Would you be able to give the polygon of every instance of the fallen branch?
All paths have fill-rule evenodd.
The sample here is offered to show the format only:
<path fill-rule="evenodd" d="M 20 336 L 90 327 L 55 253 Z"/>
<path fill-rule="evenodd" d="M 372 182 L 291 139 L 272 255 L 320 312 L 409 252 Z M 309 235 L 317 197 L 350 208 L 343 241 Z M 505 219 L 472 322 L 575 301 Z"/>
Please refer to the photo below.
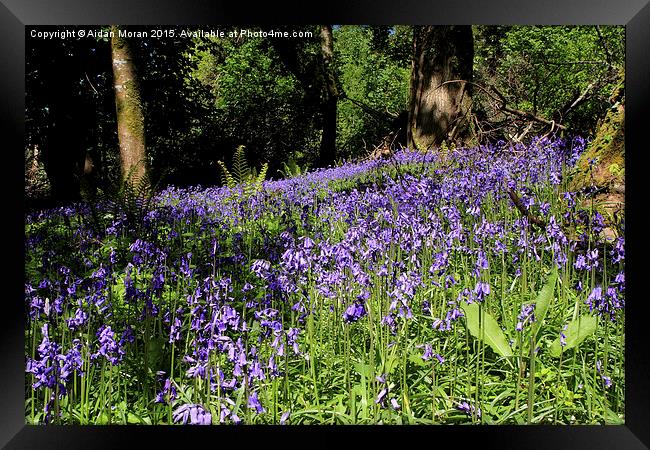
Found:
<path fill-rule="evenodd" d="M 451 80 L 441 83 L 436 89 L 446 84 L 453 83 L 464 83 L 472 85 L 481 90 L 498 103 L 501 104 L 496 106 L 498 110 L 527 119 L 531 121 L 539 122 L 552 127 L 552 129 L 556 129 L 567 130 L 567 127 L 552 120 L 549 120 L 526 111 L 523 111 L 507 106 L 507 102 L 504 95 L 491 85 L 490 90 L 476 83 L 465 80 L 457 80 Z"/>
<path fill-rule="evenodd" d="M 379 122 L 384 122 L 396 119 L 400 115 L 395 115 L 386 109 L 386 112 L 381 111 L 377 110 L 358 100 L 352 98 L 348 96 L 344 93 L 341 93 L 339 97 L 340 100 L 348 100 L 353 104 L 361 109 L 368 114 L 374 119 Z"/>
<path fill-rule="evenodd" d="M 523 111 L 508 107 L 507 105 L 503 104 L 499 110 L 533 121 L 545 124 L 554 128 L 565 130 L 567 129 L 564 125 L 554 122 L 556 121 L 546 119 L 542 117 L 533 114 L 529 112 Z"/>
<path fill-rule="evenodd" d="M 535 225 L 541 229 L 545 229 L 546 223 L 541 219 L 535 216 L 526 209 L 521 200 L 518 196 L 512 189 L 508 189 L 508 193 L 510 198 L 513 202 L 516 207 L 522 215 L 527 218 L 530 223 Z"/>
<path fill-rule="evenodd" d="M 522 142 L 523 139 L 528 133 L 532 127 L 534 122 L 531 121 L 525 129 L 519 135 L 515 135 L 512 139 L 516 142 Z"/>

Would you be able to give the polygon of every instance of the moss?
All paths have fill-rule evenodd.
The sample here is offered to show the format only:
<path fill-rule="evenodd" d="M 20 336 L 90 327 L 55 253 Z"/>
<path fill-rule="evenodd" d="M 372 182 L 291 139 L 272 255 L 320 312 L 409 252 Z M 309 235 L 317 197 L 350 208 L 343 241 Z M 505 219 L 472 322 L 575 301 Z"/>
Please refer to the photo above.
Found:
<path fill-rule="evenodd" d="M 594 184 L 599 187 L 607 187 L 624 184 L 625 166 L 624 111 L 624 104 L 622 103 L 612 108 L 598 127 L 594 138 L 579 161 L 577 167 L 577 171 L 572 181 L 572 190 L 579 190 Z M 592 168 L 591 161 L 595 161 Z"/>
<path fill-rule="evenodd" d="M 625 144 L 624 133 L 625 105 L 623 85 L 622 82 L 609 100 L 614 104 L 605 117 L 598 125 L 595 136 L 578 162 L 577 169 L 570 183 L 570 188 L 576 192 L 594 185 L 605 191 L 592 198 L 585 198 L 579 207 L 586 208 L 592 206 L 604 216 L 606 224 L 604 235 L 610 238 L 620 234 L 620 224 L 625 204 L 624 194 L 618 189 L 610 188 L 625 186 Z"/>

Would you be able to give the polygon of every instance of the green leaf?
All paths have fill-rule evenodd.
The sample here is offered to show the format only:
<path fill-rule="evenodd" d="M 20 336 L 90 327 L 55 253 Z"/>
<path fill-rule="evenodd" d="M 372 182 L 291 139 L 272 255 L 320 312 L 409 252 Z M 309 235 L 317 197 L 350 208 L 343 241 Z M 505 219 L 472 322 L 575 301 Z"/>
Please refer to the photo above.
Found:
<path fill-rule="evenodd" d="M 558 272 L 556 268 L 554 268 L 546 283 L 539 293 L 535 301 L 535 315 L 536 321 L 533 328 L 533 335 L 536 336 L 548 311 L 550 305 L 554 297 L 555 286 L 558 278 Z"/>
<path fill-rule="evenodd" d="M 464 313 L 467 326 L 471 334 L 479 340 L 484 339 L 485 343 L 489 345 L 498 355 L 505 357 L 509 357 L 513 355 L 505 335 L 494 318 L 490 314 L 485 311 L 481 312 L 483 325 L 482 330 L 479 325 L 479 303 L 473 303 L 468 305 L 466 304 L 460 305 Z"/>
<path fill-rule="evenodd" d="M 237 183 L 242 183 L 247 182 L 250 170 L 249 170 L 244 154 L 244 145 L 239 145 L 236 150 L 233 159 L 233 167 L 234 177 Z"/>
<path fill-rule="evenodd" d="M 401 358 L 394 354 L 392 354 L 383 362 L 385 363 L 383 369 L 383 370 L 385 374 L 389 374 L 393 372 L 397 366 L 401 359 Z"/>
<path fill-rule="evenodd" d="M 140 424 L 144 423 L 144 419 L 131 412 L 127 412 L 127 423 L 130 424 Z"/>
<path fill-rule="evenodd" d="M 245 390 L 243 387 L 238 390 L 238 392 L 237 399 L 234 406 L 233 410 L 236 414 L 239 410 L 240 406 L 242 403 L 243 395 L 245 391 Z"/>
<path fill-rule="evenodd" d="M 359 362 L 353 362 L 353 365 L 355 369 L 355 371 L 364 377 L 370 379 L 372 378 L 372 367 L 368 364 L 363 363 Z"/>
<path fill-rule="evenodd" d="M 588 337 L 595 332 L 597 325 L 597 318 L 594 316 L 588 315 L 584 315 L 569 323 L 567 328 L 564 332 L 566 339 L 566 345 L 563 350 L 567 350 L 576 347 Z M 558 337 L 551 345 L 550 352 L 553 357 L 559 357 L 562 351 L 562 348 L 560 344 L 560 338 Z"/>
<path fill-rule="evenodd" d="M 163 357 L 163 348 L 165 344 L 166 340 L 159 336 L 150 338 L 149 342 L 148 353 L 148 364 L 150 369 L 152 370 L 159 367 L 162 361 Z"/>
<path fill-rule="evenodd" d="M 610 425 L 621 425 L 625 424 L 625 422 L 623 418 L 622 418 L 608 407 L 607 405 L 603 405 L 605 414 L 604 415 L 605 420 L 605 424 Z"/>
<path fill-rule="evenodd" d="M 411 362 L 421 367 L 425 367 L 428 365 L 425 360 L 423 360 L 421 355 L 415 354 L 409 354 L 408 358 Z"/>

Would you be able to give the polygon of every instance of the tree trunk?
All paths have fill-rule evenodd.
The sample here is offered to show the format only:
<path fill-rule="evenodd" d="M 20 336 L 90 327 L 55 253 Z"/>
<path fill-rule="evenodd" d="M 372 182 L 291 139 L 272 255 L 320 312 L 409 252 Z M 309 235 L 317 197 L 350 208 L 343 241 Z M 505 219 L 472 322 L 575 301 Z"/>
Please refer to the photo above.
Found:
<path fill-rule="evenodd" d="M 144 119 L 140 89 L 130 46 L 127 39 L 119 36 L 120 26 L 111 26 L 112 36 L 111 42 L 112 54 L 112 61 L 116 107 L 118 136 L 120 151 L 121 171 L 123 180 L 135 186 L 146 178 L 147 173 L 145 147 Z"/>
<path fill-rule="evenodd" d="M 471 85 L 463 81 L 472 81 L 473 39 L 471 26 L 423 26 L 414 28 L 414 42 L 410 91 L 410 102 L 407 135 L 408 148 L 428 149 L 445 141 L 464 141 L 469 131 L 469 114 L 471 107 Z"/>
<path fill-rule="evenodd" d="M 270 42 L 282 62 L 301 84 L 306 94 L 305 103 L 314 105 L 316 114 L 320 117 L 322 134 L 317 161 L 317 165 L 322 167 L 334 163 L 336 158 L 336 129 L 337 105 L 340 95 L 333 66 L 334 55 L 332 26 L 323 24 L 320 28 L 320 56 L 312 58 L 300 47 L 297 41 L 281 39 L 271 39 Z"/>
<path fill-rule="evenodd" d="M 324 166 L 334 163 L 336 156 L 337 105 L 339 94 L 336 82 L 334 71 L 332 66 L 334 57 L 332 27 L 329 25 L 323 25 L 320 30 L 321 38 L 321 48 L 323 64 L 323 97 L 321 109 L 323 121 L 319 157 L 320 162 L 319 165 Z"/>

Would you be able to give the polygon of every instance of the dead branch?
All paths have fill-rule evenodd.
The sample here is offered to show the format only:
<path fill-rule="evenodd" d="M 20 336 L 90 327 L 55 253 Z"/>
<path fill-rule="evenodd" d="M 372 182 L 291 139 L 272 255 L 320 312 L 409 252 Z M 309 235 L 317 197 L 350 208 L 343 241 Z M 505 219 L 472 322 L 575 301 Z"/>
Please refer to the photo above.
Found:
<path fill-rule="evenodd" d="M 541 229 L 545 229 L 546 223 L 541 219 L 535 216 L 526 209 L 521 200 L 518 196 L 512 189 L 508 189 L 507 191 L 510 198 L 513 202 L 516 207 L 522 215 L 527 218 L 530 223 L 535 225 Z"/>
<path fill-rule="evenodd" d="M 567 130 L 567 127 L 552 120 L 549 120 L 526 111 L 522 111 L 508 106 L 505 96 L 494 87 L 490 85 L 490 90 L 476 83 L 465 80 L 451 80 L 441 83 L 436 89 L 446 84 L 453 83 L 466 83 L 474 86 L 486 93 L 489 97 L 498 102 L 497 109 L 503 112 L 529 120 L 544 124 L 548 126 L 551 126 L 552 130 L 556 128 L 563 130 Z"/>
<path fill-rule="evenodd" d="M 512 139 L 516 142 L 521 142 L 522 140 L 528 133 L 532 127 L 534 123 L 534 122 L 530 121 L 528 125 L 523 131 L 523 132 L 518 135 L 515 135 Z"/>
<path fill-rule="evenodd" d="M 85 72 L 85 77 L 88 82 L 89 83 L 91 87 L 98 96 L 99 94 L 99 93 L 90 80 L 88 76 L 87 72 Z"/>
<path fill-rule="evenodd" d="M 545 124 L 554 128 L 565 130 L 568 129 L 564 125 L 554 122 L 556 121 L 546 119 L 542 117 L 533 114 L 529 112 L 519 110 L 509 107 L 504 104 L 500 109 L 505 112 L 533 121 Z"/>
<path fill-rule="evenodd" d="M 613 60 L 612 54 L 603 36 L 599 25 L 596 25 L 595 28 L 600 42 L 606 56 L 607 64 L 610 71 L 612 73 L 614 68 L 613 64 L 612 60 Z"/>
<path fill-rule="evenodd" d="M 344 93 L 341 93 L 339 99 L 344 100 L 349 100 L 353 104 L 361 109 L 372 117 L 379 122 L 388 120 L 395 119 L 400 115 L 391 113 L 387 108 L 385 112 L 377 110 L 358 100 L 352 98 L 348 96 Z"/>

